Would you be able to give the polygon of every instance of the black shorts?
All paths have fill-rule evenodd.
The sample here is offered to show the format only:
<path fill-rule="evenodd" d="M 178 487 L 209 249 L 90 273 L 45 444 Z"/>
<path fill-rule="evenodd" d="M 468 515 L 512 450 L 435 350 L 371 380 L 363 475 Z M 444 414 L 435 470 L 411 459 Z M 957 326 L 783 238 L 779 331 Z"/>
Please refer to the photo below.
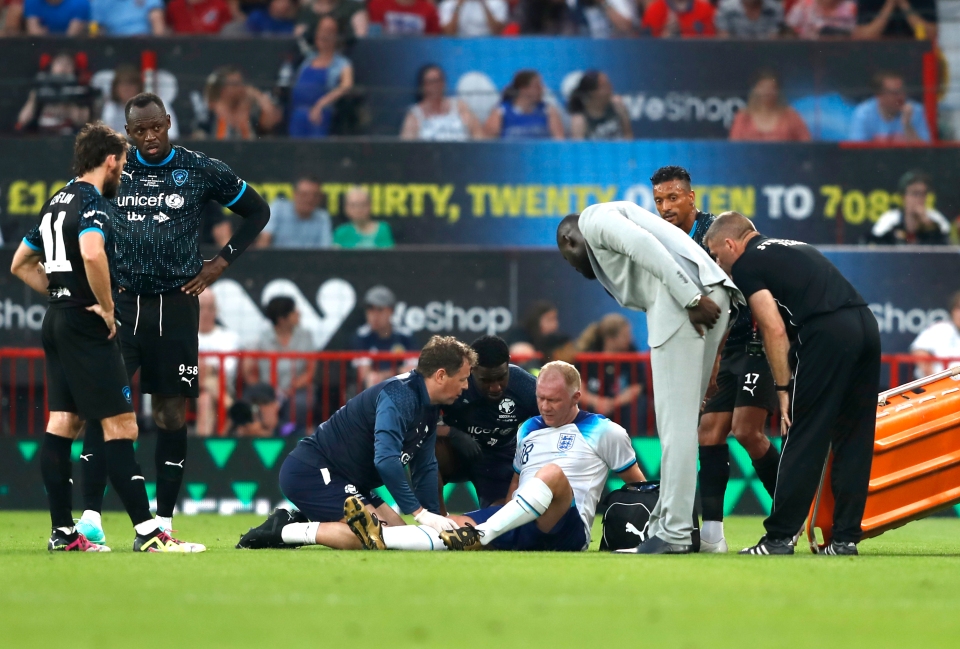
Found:
<path fill-rule="evenodd" d="M 325 468 L 316 468 L 292 456 L 288 456 L 281 467 L 279 475 L 280 488 L 286 498 L 313 522 L 337 522 L 343 519 L 344 502 L 348 496 L 357 496 L 365 504 L 369 503 L 376 508 L 384 501 L 373 493 L 364 493 L 349 481 Z"/>
<path fill-rule="evenodd" d="M 85 420 L 101 420 L 133 411 L 130 384 L 117 339 L 108 340 L 109 332 L 101 317 L 80 307 L 50 307 L 44 318 L 42 328 L 42 341 L 45 357 L 48 403 L 50 411 L 75 413 Z"/>
<path fill-rule="evenodd" d="M 732 412 L 736 408 L 747 406 L 762 408 L 772 414 L 776 411 L 779 402 L 776 392 L 773 378 L 767 359 L 763 356 L 751 356 L 744 350 L 736 350 L 721 357 L 717 380 L 718 391 L 705 403 L 703 413 L 720 412 Z"/>
<path fill-rule="evenodd" d="M 472 465 L 467 467 L 460 466 L 452 476 L 443 475 L 444 483 L 460 483 L 470 481 L 474 485 L 481 508 L 489 507 L 494 503 L 505 499 L 515 473 L 513 469 L 513 456 L 505 457 L 492 453 L 485 453 L 482 457 Z"/>
<path fill-rule="evenodd" d="M 123 358 L 130 377 L 140 370 L 140 385 L 142 393 L 166 396 L 180 395 L 194 399 L 199 396 L 198 363 L 199 299 L 178 290 L 159 295 L 147 296 L 121 292 L 117 300 L 118 328 Z"/>

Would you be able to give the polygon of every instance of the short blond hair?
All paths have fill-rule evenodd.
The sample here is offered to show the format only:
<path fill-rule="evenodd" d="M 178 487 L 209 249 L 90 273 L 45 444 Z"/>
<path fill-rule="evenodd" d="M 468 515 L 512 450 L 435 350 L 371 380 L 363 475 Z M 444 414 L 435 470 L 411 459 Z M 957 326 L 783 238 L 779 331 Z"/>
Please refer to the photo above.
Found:
<path fill-rule="evenodd" d="M 542 378 L 547 373 L 553 371 L 559 372 L 562 376 L 565 384 L 572 394 L 581 389 L 581 377 L 579 372 L 572 364 L 562 361 L 552 361 L 546 364 L 541 369 L 538 378 Z"/>

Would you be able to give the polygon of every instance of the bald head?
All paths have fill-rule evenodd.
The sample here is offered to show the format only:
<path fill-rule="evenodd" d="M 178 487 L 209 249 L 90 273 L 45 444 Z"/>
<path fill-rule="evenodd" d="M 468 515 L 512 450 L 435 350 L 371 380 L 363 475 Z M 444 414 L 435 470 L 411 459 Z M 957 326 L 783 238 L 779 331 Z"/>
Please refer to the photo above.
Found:
<path fill-rule="evenodd" d="M 708 245 L 711 240 L 716 239 L 722 240 L 727 239 L 738 241 L 742 239 L 749 234 L 757 232 L 756 228 L 750 220 L 738 212 L 729 211 L 721 214 L 714 220 L 704 237 L 704 242 Z"/>
<path fill-rule="evenodd" d="M 752 222 L 740 213 L 734 212 L 725 212 L 718 216 L 705 234 L 704 241 L 717 263 L 727 274 L 731 276 L 733 266 L 742 254 L 748 242 L 759 234 Z"/>

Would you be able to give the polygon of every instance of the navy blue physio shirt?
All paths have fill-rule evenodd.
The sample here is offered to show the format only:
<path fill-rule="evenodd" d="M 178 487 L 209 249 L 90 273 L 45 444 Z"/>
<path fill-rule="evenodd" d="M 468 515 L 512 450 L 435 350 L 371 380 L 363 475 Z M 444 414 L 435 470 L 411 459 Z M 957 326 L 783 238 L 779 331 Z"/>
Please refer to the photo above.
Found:
<path fill-rule="evenodd" d="M 351 482 L 364 494 L 380 486 L 386 486 L 402 511 L 408 515 L 421 507 L 439 514 L 438 468 L 435 452 L 436 430 L 439 408 L 431 404 L 423 377 L 416 370 L 389 379 L 367 389 L 351 399 L 312 434 L 299 442 L 290 455 L 315 468 L 327 468 Z M 405 473 L 409 466 L 412 489 Z"/>

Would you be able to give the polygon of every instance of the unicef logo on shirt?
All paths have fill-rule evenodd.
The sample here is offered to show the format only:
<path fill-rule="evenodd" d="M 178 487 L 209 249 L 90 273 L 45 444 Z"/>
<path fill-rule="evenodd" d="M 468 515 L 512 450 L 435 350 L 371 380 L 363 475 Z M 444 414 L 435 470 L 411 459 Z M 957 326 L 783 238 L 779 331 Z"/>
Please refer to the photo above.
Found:
<path fill-rule="evenodd" d="M 177 194 L 170 194 L 165 197 L 165 203 L 169 209 L 177 209 L 181 208 L 184 204 L 184 199 L 181 195 Z"/>

